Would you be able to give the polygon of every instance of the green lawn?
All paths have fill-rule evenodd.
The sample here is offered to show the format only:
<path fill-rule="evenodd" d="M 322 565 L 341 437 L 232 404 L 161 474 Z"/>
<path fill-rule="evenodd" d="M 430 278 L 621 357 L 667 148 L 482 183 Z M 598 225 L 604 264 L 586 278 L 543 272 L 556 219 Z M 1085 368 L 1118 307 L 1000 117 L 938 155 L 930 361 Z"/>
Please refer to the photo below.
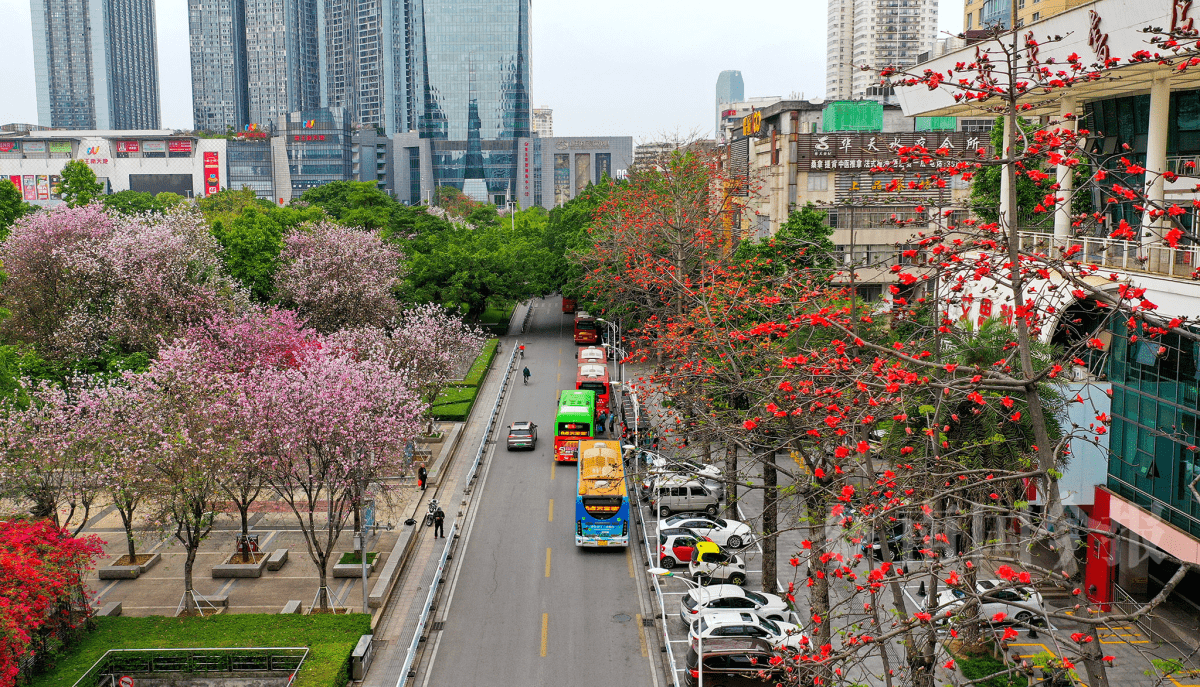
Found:
<path fill-rule="evenodd" d="M 95 629 L 85 635 L 82 640 L 62 653 L 49 671 L 31 680 L 31 687 L 70 687 L 109 649 L 158 648 L 277 647 L 309 646 L 310 652 L 297 678 L 297 687 L 337 687 L 345 684 L 348 658 L 361 636 L 370 632 L 370 617 L 363 614 L 310 616 L 271 614 L 232 614 L 204 618 L 132 617 L 103 617 L 94 619 Z"/>
<path fill-rule="evenodd" d="M 499 341 L 493 338 L 487 341 L 462 381 L 454 383 L 443 390 L 433 405 L 432 412 L 435 418 L 445 421 L 464 421 L 468 416 L 478 393 L 480 385 L 496 354 Z"/>

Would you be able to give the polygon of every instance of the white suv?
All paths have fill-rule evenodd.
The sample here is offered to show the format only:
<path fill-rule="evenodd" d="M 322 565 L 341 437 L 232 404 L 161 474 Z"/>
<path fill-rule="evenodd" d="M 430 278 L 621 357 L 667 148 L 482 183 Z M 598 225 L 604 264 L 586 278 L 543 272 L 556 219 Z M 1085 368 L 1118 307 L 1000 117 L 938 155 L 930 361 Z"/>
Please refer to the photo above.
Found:
<path fill-rule="evenodd" d="M 692 552 L 692 556 L 689 567 L 689 572 L 694 580 L 705 585 L 715 581 L 720 581 L 736 585 L 743 585 L 747 579 L 745 563 L 741 557 L 725 551 L 715 543 L 706 541 L 696 542 Z"/>
<path fill-rule="evenodd" d="M 806 643 L 804 634 L 797 625 L 791 623 L 768 620 L 752 612 L 746 611 L 722 611 L 703 614 L 690 625 L 689 642 L 693 649 L 697 647 L 699 637 L 705 640 L 720 638 L 745 637 L 758 638 L 768 642 L 775 648 L 788 647 L 801 648 Z"/>

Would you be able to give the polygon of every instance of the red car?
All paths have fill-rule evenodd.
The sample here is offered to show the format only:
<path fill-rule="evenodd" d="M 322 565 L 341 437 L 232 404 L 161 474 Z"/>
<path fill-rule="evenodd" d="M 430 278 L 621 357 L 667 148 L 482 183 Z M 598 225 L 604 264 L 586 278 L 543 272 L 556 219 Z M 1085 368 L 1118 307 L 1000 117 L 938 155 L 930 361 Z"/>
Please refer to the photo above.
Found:
<path fill-rule="evenodd" d="M 659 565 L 664 568 L 669 569 L 674 567 L 678 564 L 690 561 L 695 544 L 699 541 L 710 541 L 709 539 L 685 528 L 665 528 L 660 534 L 659 538 L 660 546 L 660 556 Z"/>

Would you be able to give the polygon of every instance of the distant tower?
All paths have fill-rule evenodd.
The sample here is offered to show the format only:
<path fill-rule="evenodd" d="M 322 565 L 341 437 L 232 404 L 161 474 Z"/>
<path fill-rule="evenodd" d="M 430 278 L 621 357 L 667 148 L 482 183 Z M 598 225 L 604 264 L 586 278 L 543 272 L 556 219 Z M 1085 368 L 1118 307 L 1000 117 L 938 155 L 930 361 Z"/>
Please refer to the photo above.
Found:
<path fill-rule="evenodd" d="M 719 141 L 722 135 L 721 126 L 721 114 L 728 104 L 745 101 L 743 77 L 739 70 L 725 70 L 720 73 L 716 86 L 716 115 L 714 133 L 714 139 Z"/>
<path fill-rule="evenodd" d="M 917 63 L 918 56 L 931 50 L 937 38 L 937 0 L 828 0 L 826 98 L 830 100 L 859 99 L 865 98 L 886 101 L 893 95 L 879 84 L 879 70 L 890 65 L 910 67 Z"/>
<path fill-rule="evenodd" d="M 35 75 L 39 124 L 45 126 L 85 129 L 157 129 L 160 125 L 160 116 L 154 0 L 31 0 Z"/>
<path fill-rule="evenodd" d="M 553 109 L 544 106 L 532 109 L 532 119 L 533 133 L 534 137 L 544 138 L 553 137 Z"/>

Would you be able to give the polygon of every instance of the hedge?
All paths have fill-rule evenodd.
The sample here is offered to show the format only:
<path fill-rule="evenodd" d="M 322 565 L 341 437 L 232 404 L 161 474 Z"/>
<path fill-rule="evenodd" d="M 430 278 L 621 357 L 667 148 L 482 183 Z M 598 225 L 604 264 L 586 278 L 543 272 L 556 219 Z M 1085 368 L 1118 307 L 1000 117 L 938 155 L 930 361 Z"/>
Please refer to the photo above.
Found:
<path fill-rule="evenodd" d="M 31 687 L 70 687 L 110 649 L 255 647 L 308 647 L 310 652 L 297 677 L 296 687 L 343 687 L 347 682 L 350 655 L 362 635 L 370 633 L 370 617 L 363 614 L 329 615 L 233 614 L 204 617 L 180 618 L 158 616 L 142 617 L 102 617 L 93 619 L 94 627 L 80 641 L 54 656 L 49 671 L 30 680 Z"/>
<path fill-rule="evenodd" d="M 433 404 L 432 413 L 435 419 L 445 421 L 465 421 L 469 415 L 484 378 L 497 353 L 499 340 L 495 338 L 488 340 L 463 379 L 447 386 L 439 396 L 437 401 Z"/>

